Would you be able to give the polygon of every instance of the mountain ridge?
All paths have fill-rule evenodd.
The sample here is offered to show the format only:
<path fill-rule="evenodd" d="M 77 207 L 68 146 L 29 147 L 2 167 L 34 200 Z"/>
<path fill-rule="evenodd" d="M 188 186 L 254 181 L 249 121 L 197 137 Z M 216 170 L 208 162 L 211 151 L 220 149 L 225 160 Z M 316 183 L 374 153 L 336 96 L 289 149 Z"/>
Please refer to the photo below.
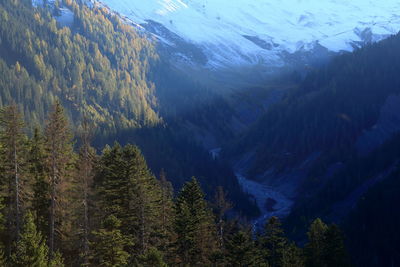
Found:
<path fill-rule="evenodd" d="M 267 66 L 282 66 L 286 64 L 283 54 L 312 50 L 319 45 L 333 52 L 350 51 L 367 43 L 378 41 L 398 32 L 400 28 L 400 16 L 396 15 L 400 10 L 400 4 L 395 1 L 386 1 L 378 4 L 373 1 L 336 1 L 320 2 L 287 0 L 283 1 L 233 1 L 220 0 L 214 1 L 153 0 L 144 2 L 124 0 L 122 1 L 106 0 L 99 1 L 108 6 L 156 35 L 160 42 L 167 46 L 174 47 L 180 45 L 161 33 L 149 28 L 149 24 L 156 23 L 162 26 L 165 30 L 175 34 L 202 51 L 207 57 L 207 63 L 203 65 L 209 68 L 216 69 L 228 66 L 263 64 Z"/>

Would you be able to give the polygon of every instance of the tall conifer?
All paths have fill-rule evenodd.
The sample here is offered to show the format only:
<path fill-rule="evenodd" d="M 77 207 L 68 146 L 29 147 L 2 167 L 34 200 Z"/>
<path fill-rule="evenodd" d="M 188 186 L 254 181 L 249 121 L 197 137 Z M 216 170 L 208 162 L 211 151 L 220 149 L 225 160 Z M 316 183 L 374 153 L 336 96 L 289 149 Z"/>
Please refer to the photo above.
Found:
<path fill-rule="evenodd" d="M 312 223 L 307 234 L 308 236 L 308 242 L 305 247 L 305 251 L 307 266 L 316 267 L 323 266 L 324 262 L 324 255 L 323 257 L 325 242 L 325 235 L 328 227 L 321 219 L 317 218 Z"/>
<path fill-rule="evenodd" d="M 9 245 L 9 255 L 11 252 L 11 247 L 13 240 L 18 241 L 20 234 L 22 207 L 22 201 L 24 188 L 23 179 L 23 172 L 22 168 L 25 160 L 24 156 L 25 144 L 25 136 L 23 132 L 24 122 L 16 104 L 13 104 L 1 110 L 0 117 L 0 121 L 1 131 L 0 138 L 3 149 L 4 168 L 4 172 L 7 190 L 8 213 L 7 218 L 8 223 Z"/>
<path fill-rule="evenodd" d="M 59 101 L 57 101 L 53 106 L 53 110 L 49 117 L 45 132 L 45 137 L 47 157 L 46 161 L 49 172 L 50 190 L 50 231 L 49 236 L 50 258 L 52 258 L 53 254 L 56 250 L 56 232 L 62 232 L 61 227 L 62 220 L 63 214 L 67 211 L 64 206 L 65 195 L 62 194 L 67 191 L 68 179 L 70 175 L 70 168 L 73 162 L 73 147 L 71 130 L 63 109 Z"/>
<path fill-rule="evenodd" d="M 193 177 L 191 181 L 187 182 L 183 187 L 176 200 L 175 209 L 176 214 L 175 221 L 175 231 L 177 236 L 176 245 L 176 252 L 180 263 L 185 266 L 206 266 L 210 264 L 212 254 L 216 251 L 216 226 L 214 222 L 213 215 L 204 198 L 204 195 L 197 180 Z"/>
<path fill-rule="evenodd" d="M 263 236 L 261 242 L 265 250 L 266 259 L 271 267 L 280 267 L 283 265 L 283 261 L 284 253 L 286 249 L 287 245 L 287 240 L 285 236 L 284 237 L 284 232 L 282 228 L 281 223 L 277 217 L 271 217 L 268 221 L 265 226 L 265 232 Z"/>

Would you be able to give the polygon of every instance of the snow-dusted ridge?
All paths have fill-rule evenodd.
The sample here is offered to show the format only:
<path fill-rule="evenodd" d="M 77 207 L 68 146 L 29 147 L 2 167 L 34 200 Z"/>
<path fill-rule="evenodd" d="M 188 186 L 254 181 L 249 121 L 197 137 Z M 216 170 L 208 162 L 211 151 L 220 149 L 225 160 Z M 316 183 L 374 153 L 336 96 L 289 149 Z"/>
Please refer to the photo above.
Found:
<path fill-rule="evenodd" d="M 134 22 L 144 25 L 153 22 L 199 48 L 203 51 L 207 58 L 207 65 L 212 67 L 262 63 L 275 66 L 284 64 L 283 54 L 312 49 L 318 44 L 333 52 L 353 50 L 355 46 L 359 46 L 367 42 L 374 42 L 396 33 L 400 30 L 400 1 L 395 0 L 258 0 L 100 0 L 113 10 L 126 16 Z M 165 40 L 165 36 L 161 36 L 160 40 L 164 40 L 169 45 L 176 45 L 173 40 Z"/>

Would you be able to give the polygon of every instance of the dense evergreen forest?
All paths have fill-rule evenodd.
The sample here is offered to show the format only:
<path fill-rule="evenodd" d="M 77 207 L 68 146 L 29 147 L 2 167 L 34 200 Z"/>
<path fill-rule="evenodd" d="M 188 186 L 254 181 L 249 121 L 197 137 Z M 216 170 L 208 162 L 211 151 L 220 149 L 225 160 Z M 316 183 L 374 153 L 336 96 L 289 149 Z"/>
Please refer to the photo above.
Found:
<path fill-rule="evenodd" d="M 30 138 L 25 133 L 23 117 L 16 105 L 6 106 L 1 113 L 1 197 L 1 266 L 298 266 L 348 266 L 348 256 L 345 249 L 343 235 L 336 225 L 328 226 L 318 219 L 311 224 L 308 235 L 309 240 L 303 250 L 286 238 L 278 218 L 272 217 L 266 224 L 264 230 L 255 236 L 250 226 L 242 219 L 227 215 L 232 206 L 221 186 L 217 189 L 212 202 L 207 202 L 200 185 L 194 176 L 175 195 L 166 173 L 161 172 L 158 179 L 151 173 L 139 149 L 132 145 L 121 146 L 117 142 L 112 146 L 105 146 L 99 155 L 90 144 L 92 125 L 85 119 L 79 129 L 80 147 L 75 147 L 76 140 L 71 131 L 71 126 L 59 101 L 57 100 L 47 118 L 44 129 L 37 128 Z"/>

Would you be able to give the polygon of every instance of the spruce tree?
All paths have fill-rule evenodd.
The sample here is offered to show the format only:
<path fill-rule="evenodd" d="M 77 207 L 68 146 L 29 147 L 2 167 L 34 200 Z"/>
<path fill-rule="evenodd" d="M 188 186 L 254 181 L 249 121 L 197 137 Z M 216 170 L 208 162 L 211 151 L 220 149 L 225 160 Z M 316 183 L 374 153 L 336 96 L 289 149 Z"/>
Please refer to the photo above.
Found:
<path fill-rule="evenodd" d="M 48 248 L 40 232 L 37 231 L 32 214 L 29 211 L 25 217 L 25 221 L 21 232 L 20 237 L 16 244 L 14 252 L 11 257 L 11 262 L 12 266 L 19 267 L 24 267 L 28 266 L 37 267 L 48 267 Z"/>
<path fill-rule="evenodd" d="M 305 251 L 306 259 L 307 266 L 314 267 L 318 267 L 323 266 L 324 262 L 324 255 L 325 237 L 328 227 L 325 223 L 323 223 L 321 219 L 317 218 L 312 223 L 307 234 L 308 238 L 308 242 L 305 247 Z"/>
<path fill-rule="evenodd" d="M 49 117 L 45 132 L 46 161 L 49 172 L 50 190 L 50 231 L 49 236 L 50 258 L 52 259 L 57 247 L 56 244 L 56 232 L 63 233 L 62 224 L 64 219 L 69 217 L 66 213 L 68 210 L 65 202 L 68 189 L 69 178 L 71 175 L 71 168 L 74 158 L 72 136 L 69 124 L 64 112 L 64 110 L 59 101 L 57 101 L 53 106 L 53 110 Z"/>
<path fill-rule="evenodd" d="M 283 266 L 283 259 L 285 250 L 287 246 L 287 240 L 284 235 L 284 232 L 282 228 L 281 223 L 277 217 L 271 217 L 268 221 L 265 226 L 265 232 L 262 237 L 261 240 L 262 245 L 265 250 L 265 256 L 266 260 L 271 267 L 279 267 Z"/>
<path fill-rule="evenodd" d="M 197 266 L 206 266 L 210 264 L 210 260 L 213 253 L 217 250 L 216 241 L 216 225 L 215 225 L 212 213 L 206 202 L 202 191 L 199 184 L 195 178 L 191 178 L 193 179 L 185 184 L 177 197 L 175 207 L 175 231 L 177 236 L 175 246 L 178 260 L 182 265 Z"/>
<path fill-rule="evenodd" d="M 110 215 L 103 221 L 102 226 L 99 230 L 93 232 L 94 240 L 91 244 L 91 248 L 92 256 L 91 255 L 92 264 L 95 266 L 116 267 L 128 265 L 129 253 L 124 249 L 127 247 L 132 245 L 126 236 L 123 235 L 120 230 L 121 225 L 121 221 L 114 216 Z"/>
<path fill-rule="evenodd" d="M 99 205 L 104 212 L 109 215 L 113 214 L 122 221 L 121 229 L 122 233 L 133 238 L 135 245 L 132 249 L 132 253 L 144 254 L 148 248 L 153 246 L 159 247 L 161 243 L 160 237 L 160 231 L 163 221 L 159 219 L 162 215 L 161 208 L 161 201 L 162 195 L 159 183 L 151 173 L 139 149 L 133 145 L 128 145 L 123 148 L 116 143 L 113 148 L 109 148 L 105 149 L 99 162 L 95 178 L 95 185 L 99 201 Z"/>
<path fill-rule="evenodd" d="M 24 186 L 22 174 L 23 175 L 22 165 L 23 167 L 25 159 L 25 136 L 23 132 L 24 122 L 16 104 L 13 104 L 2 109 L 0 115 L 0 123 L 1 129 L 0 138 L 3 149 L 3 158 L 4 162 L 3 171 L 4 179 L 6 182 L 7 191 L 8 213 L 7 217 L 8 225 L 9 244 L 8 245 L 10 255 L 11 249 L 11 245 L 14 240 L 18 241 L 20 234 L 22 207 Z"/>

